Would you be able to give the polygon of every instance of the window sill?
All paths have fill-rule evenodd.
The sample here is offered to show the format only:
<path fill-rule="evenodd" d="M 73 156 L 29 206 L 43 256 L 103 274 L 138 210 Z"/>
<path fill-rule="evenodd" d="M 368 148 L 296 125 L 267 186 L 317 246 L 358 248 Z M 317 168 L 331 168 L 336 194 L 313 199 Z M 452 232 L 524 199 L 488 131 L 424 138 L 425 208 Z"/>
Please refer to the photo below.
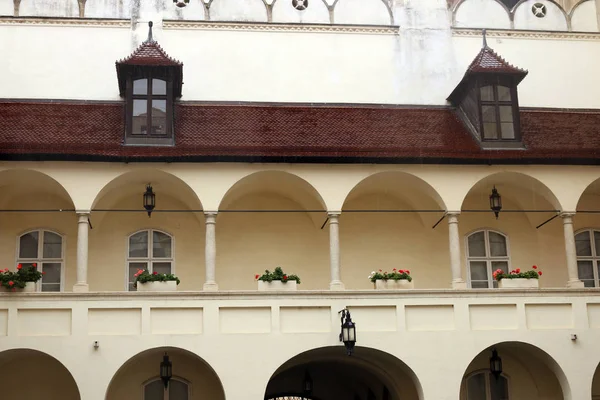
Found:
<path fill-rule="evenodd" d="M 491 140 L 484 140 L 480 142 L 481 148 L 487 150 L 524 150 L 526 149 L 524 145 L 521 141 L 505 141 L 499 140 L 495 141 Z"/>
<path fill-rule="evenodd" d="M 148 137 L 138 138 L 126 137 L 124 142 L 124 146 L 175 146 L 174 140 L 172 137 L 162 138 L 156 138 Z"/>

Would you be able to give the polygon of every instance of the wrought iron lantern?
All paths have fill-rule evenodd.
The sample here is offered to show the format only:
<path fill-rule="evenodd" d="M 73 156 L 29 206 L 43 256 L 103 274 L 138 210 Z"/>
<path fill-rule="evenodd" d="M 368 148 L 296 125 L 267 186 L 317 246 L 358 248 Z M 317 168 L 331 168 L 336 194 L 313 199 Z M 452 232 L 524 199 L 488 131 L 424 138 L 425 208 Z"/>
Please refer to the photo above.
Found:
<path fill-rule="evenodd" d="M 490 371 L 493 376 L 497 379 L 499 378 L 502 373 L 502 361 L 500 357 L 498 355 L 497 351 L 494 347 L 492 350 L 492 357 L 490 357 Z"/>
<path fill-rule="evenodd" d="M 190 0 L 173 0 L 173 3 L 178 7 L 182 8 L 189 4 Z"/>
<path fill-rule="evenodd" d="M 339 340 L 344 343 L 348 356 L 352 355 L 356 341 L 356 325 L 351 319 L 350 311 L 347 309 L 343 309 L 345 310 L 340 311 L 341 315 L 341 332 L 339 336 Z"/>
<path fill-rule="evenodd" d="M 307 370 L 305 373 L 305 376 L 303 382 L 303 394 L 306 395 L 311 395 L 313 391 L 313 382 L 312 378 Z"/>
<path fill-rule="evenodd" d="M 153 192 L 152 185 L 148 184 L 145 192 L 143 195 L 143 205 L 148 214 L 149 217 L 151 217 L 151 214 L 155 207 L 155 203 L 156 197 L 155 193 Z"/>
<path fill-rule="evenodd" d="M 502 209 L 502 201 L 501 196 L 498 192 L 494 185 L 491 195 L 489 196 L 490 202 L 490 208 L 494 213 L 496 217 L 496 219 L 498 219 L 499 213 Z"/>
<path fill-rule="evenodd" d="M 165 353 L 163 357 L 163 361 L 160 364 L 160 377 L 164 384 L 166 390 L 168 387 L 169 382 L 172 377 L 172 364 L 166 352 Z"/>

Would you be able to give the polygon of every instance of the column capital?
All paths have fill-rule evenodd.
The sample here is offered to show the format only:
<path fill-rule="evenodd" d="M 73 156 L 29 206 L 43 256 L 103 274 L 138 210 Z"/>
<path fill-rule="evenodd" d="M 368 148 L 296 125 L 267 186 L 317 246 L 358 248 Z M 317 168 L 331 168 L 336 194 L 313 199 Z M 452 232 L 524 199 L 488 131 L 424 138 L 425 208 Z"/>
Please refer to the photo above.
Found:
<path fill-rule="evenodd" d="M 341 215 L 341 211 L 328 211 L 327 214 L 328 218 L 333 219 L 331 218 L 335 218 L 337 219 Z"/>
<path fill-rule="evenodd" d="M 89 223 L 89 219 L 90 213 L 88 212 L 77 212 L 78 219 L 78 223 L 85 223 L 85 224 Z"/>
<path fill-rule="evenodd" d="M 576 214 L 576 212 L 572 211 L 563 211 L 559 213 L 559 216 L 564 219 L 569 218 L 573 218 Z"/>
<path fill-rule="evenodd" d="M 204 212 L 205 218 L 205 223 L 208 224 L 215 224 L 216 222 L 216 218 L 218 213 L 215 211 L 206 211 L 208 212 Z"/>
<path fill-rule="evenodd" d="M 458 217 L 461 213 L 461 211 L 446 211 L 446 215 L 449 216 L 454 216 Z"/>

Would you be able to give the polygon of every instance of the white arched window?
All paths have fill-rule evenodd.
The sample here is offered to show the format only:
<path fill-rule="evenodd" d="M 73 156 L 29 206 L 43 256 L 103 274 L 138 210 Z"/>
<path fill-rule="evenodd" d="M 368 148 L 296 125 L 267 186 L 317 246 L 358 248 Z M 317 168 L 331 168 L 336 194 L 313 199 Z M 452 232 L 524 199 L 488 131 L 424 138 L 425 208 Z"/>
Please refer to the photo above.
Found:
<path fill-rule="evenodd" d="M 589 229 L 587 230 L 581 231 L 575 235 L 578 271 L 579 279 L 584 282 L 585 287 L 599 287 L 599 266 L 598 262 L 600 259 L 600 230 Z"/>
<path fill-rule="evenodd" d="M 499 268 L 505 272 L 509 272 L 509 262 L 508 241 L 506 236 L 498 232 L 487 230 L 482 230 L 470 234 L 467 239 L 467 257 L 469 273 L 470 288 L 486 288 L 497 287 L 497 283 L 493 278 L 492 273 Z"/>
<path fill-rule="evenodd" d="M 64 242 L 63 238 L 60 234 L 46 230 L 33 230 L 22 235 L 18 238 L 17 261 L 24 267 L 29 267 L 35 264 L 39 271 L 45 273 L 37 285 L 37 289 L 46 292 L 60 292 L 62 289 L 64 270 Z"/>
<path fill-rule="evenodd" d="M 468 377 L 466 381 L 467 395 L 467 400 L 509 400 L 509 394 L 508 379 L 502 375 L 496 378 L 488 371 L 482 371 L 473 374 Z"/>
<path fill-rule="evenodd" d="M 188 400 L 190 397 L 190 385 L 184 381 L 174 378 L 169 381 L 168 389 L 166 391 L 163 383 L 160 379 L 156 379 L 149 382 L 144 385 L 144 395 L 143 400 Z"/>
<path fill-rule="evenodd" d="M 146 269 L 151 273 L 155 272 L 168 274 L 173 272 L 173 238 L 168 234 L 157 230 L 149 229 L 136 232 L 129 237 L 128 242 L 128 273 L 127 286 L 129 291 L 135 291 L 134 285 L 135 279 L 134 274 L 140 269 Z"/>

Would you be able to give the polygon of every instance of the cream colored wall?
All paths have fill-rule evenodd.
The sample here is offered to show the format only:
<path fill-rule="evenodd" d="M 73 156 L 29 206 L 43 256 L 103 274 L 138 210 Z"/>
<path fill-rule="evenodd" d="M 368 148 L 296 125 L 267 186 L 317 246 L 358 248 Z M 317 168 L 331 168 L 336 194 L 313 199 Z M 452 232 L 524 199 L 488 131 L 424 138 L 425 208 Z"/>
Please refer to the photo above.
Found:
<path fill-rule="evenodd" d="M 32 352 L 25 350 L 16 350 L 12 352 L 0 353 L 0 368 L 2 372 L 2 392 L 1 396 L 3 400 L 42 400 L 79 400 L 80 396 L 78 389 L 69 371 L 55 359 L 45 354 L 37 352 Z"/>
<path fill-rule="evenodd" d="M 223 390 L 220 382 L 214 371 L 195 355 L 176 349 L 165 348 L 147 352 L 135 357 L 124 365 L 117 373 L 111 383 L 106 395 L 106 400 L 143 400 L 143 386 L 148 380 L 159 377 L 159 371 L 158 366 L 162 360 L 163 351 L 167 351 L 173 366 L 173 376 L 182 379 L 190 385 L 190 400 L 225 400 Z"/>

